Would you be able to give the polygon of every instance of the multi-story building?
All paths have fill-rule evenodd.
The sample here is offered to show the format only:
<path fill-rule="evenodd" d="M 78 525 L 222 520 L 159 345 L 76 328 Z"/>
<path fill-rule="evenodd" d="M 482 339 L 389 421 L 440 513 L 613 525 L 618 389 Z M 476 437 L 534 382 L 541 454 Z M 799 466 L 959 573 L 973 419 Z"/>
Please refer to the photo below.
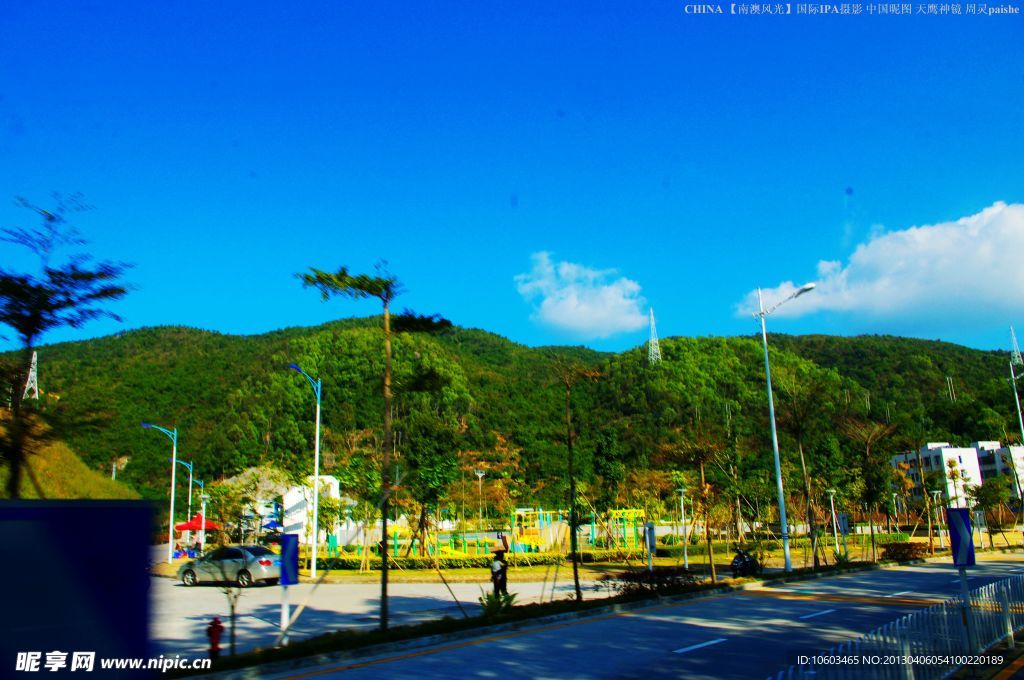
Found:
<path fill-rule="evenodd" d="M 1013 496 L 1019 498 L 1024 479 L 1024 446 L 1002 446 L 1000 442 L 990 441 L 973 442 L 969 447 L 954 447 L 946 442 L 930 442 L 920 450 L 921 465 L 926 476 L 942 473 L 943 502 L 952 502 L 954 507 L 966 507 L 965 492 L 967 488 L 980 485 L 984 480 L 1001 475 L 1010 475 L 1010 486 Z M 894 455 L 891 460 L 894 467 L 903 461 L 909 465 L 908 475 L 914 483 L 915 487 L 912 492 L 914 498 L 921 499 L 921 480 L 918 467 L 918 452 L 912 451 Z"/>
<path fill-rule="evenodd" d="M 979 462 L 978 449 L 971 447 L 954 447 L 946 442 L 928 442 L 920 451 L 921 466 L 926 477 L 932 473 L 941 474 L 944 501 L 951 503 L 953 507 L 966 507 L 966 488 L 981 485 L 983 478 Z M 903 461 L 909 465 L 908 475 L 915 484 L 912 493 L 915 498 L 921 498 L 921 477 L 918 468 L 918 452 L 911 451 L 893 455 L 891 461 L 894 467 Z"/>
<path fill-rule="evenodd" d="M 971 445 L 977 448 L 980 466 L 983 479 L 988 479 L 995 476 L 1005 475 L 1010 477 L 1009 487 L 1014 498 L 1021 498 L 1021 487 L 1024 482 L 1024 446 L 1002 446 L 1000 442 L 976 442 Z"/>

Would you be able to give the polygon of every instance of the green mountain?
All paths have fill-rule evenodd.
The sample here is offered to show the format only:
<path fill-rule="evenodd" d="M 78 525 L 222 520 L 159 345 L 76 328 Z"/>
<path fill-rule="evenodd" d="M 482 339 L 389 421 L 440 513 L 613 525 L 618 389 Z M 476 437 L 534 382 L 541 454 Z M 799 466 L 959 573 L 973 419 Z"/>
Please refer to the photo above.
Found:
<path fill-rule="evenodd" d="M 451 426 L 463 473 L 481 460 L 510 504 L 529 497 L 554 506 L 564 498 L 566 393 L 555 366 L 573 363 L 592 372 L 575 383 L 572 396 L 579 474 L 591 497 L 610 503 L 631 501 L 647 485 L 658 494 L 671 496 L 673 469 L 693 480 L 693 457 L 684 455 L 687 440 L 713 439 L 724 444 L 711 475 L 731 483 L 768 484 L 771 465 L 762 347 L 756 338 L 669 338 L 661 341 L 663 362 L 648 366 L 646 345 L 616 355 L 577 347 L 530 348 L 481 330 L 454 328 L 438 334 L 400 334 L 393 340 L 397 463 L 417 472 L 411 486 L 433 474 L 451 482 L 451 471 L 430 470 L 415 458 L 431 436 L 417 419 L 426 414 Z M 46 396 L 37 407 L 52 429 L 78 453 L 89 468 L 105 472 L 116 459 L 128 459 L 120 478 L 148 499 L 165 497 L 171 442 L 157 431 L 140 428 L 142 420 L 179 430 L 179 457 L 194 462 L 197 476 L 209 482 L 264 463 L 298 477 L 311 471 L 315 400 L 308 382 L 286 366 L 293 362 L 323 381 L 322 428 L 323 469 L 354 487 L 371 483 L 362 475 L 375 459 L 382 417 L 381 379 L 384 361 L 380 316 L 249 336 L 234 336 L 180 327 L 145 328 L 99 339 L 39 347 L 39 383 Z M 796 474 L 794 419 L 799 419 L 801 398 L 823 410 L 804 424 L 810 471 L 824 480 L 852 479 L 856 447 L 840 434 L 839 420 L 853 418 L 900 425 L 892 447 L 916 445 L 915 441 L 1001 439 L 1017 429 L 1004 355 L 942 343 L 891 337 L 769 336 L 786 475 Z"/>

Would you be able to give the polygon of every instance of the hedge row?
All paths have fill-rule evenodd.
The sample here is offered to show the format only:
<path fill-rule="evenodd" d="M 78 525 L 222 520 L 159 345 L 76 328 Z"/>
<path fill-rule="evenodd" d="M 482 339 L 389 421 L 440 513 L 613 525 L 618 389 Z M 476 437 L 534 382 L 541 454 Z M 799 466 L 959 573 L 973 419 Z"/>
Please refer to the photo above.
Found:
<path fill-rule="evenodd" d="M 489 569 L 493 560 L 493 555 L 472 555 L 468 556 L 442 556 L 437 559 L 437 565 L 442 569 Z M 518 566 L 535 565 L 550 565 L 570 563 L 569 555 L 550 553 L 507 554 L 506 560 Z M 638 559 L 641 555 L 640 551 L 614 550 L 583 550 L 579 553 L 581 563 L 620 561 L 627 557 Z M 357 570 L 361 568 L 363 558 L 356 556 L 319 558 L 317 562 L 318 568 L 322 570 Z M 400 556 L 390 558 L 389 563 L 392 567 L 396 565 L 403 569 L 433 569 L 435 563 L 432 558 L 417 556 Z M 381 569 L 381 559 L 375 555 L 371 555 L 368 561 L 369 568 L 377 570 Z"/>
<path fill-rule="evenodd" d="M 469 556 L 442 556 L 437 558 L 436 563 L 440 569 L 489 569 L 494 558 L 490 555 L 471 555 Z M 353 556 L 320 558 L 317 563 L 319 569 L 334 570 L 359 570 L 364 562 L 361 557 Z M 397 566 L 403 569 L 419 569 L 430 570 L 434 568 L 435 562 L 434 558 L 419 556 L 400 556 L 389 558 L 389 565 L 393 567 Z M 520 565 L 530 564 L 537 565 L 558 564 L 564 559 L 561 555 L 549 553 L 533 553 L 526 555 L 507 556 L 506 559 Z M 367 561 L 370 569 L 379 570 L 381 566 L 381 557 L 372 554 Z"/>
<path fill-rule="evenodd" d="M 900 562 L 904 562 L 925 557 L 928 551 L 928 544 L 920 543 L 898 542 L 895 541 L 887 544 L 883 550 L 881 557 L 882 560 L 891 560 Z"/>
<path fill-rule="evenodd" d="M 585 563 L 622 561 L 627 558 L 640 559 L 645 555 L 642 548 L 621 549 L 585 549 L 580 551 L 580 562 Z M 462 556 L 442 556 L 436 559 L 440 569 L 485 569 L 490 567 L 493 558 L 491 554 Z M 567 555 L 548 552 L 508 555 L 506 559 L 518 565 L 549 565 L 566 563 L 570 561 Z M 342 556 L 318 559 L 318 568 L 330 570 L 359 570 L 362 564 L 362 557 L 347 554 Z M 390 558 L 390 564 L 405 569 L 433 569 L 435 563 L 433 558 L 421 556 L 400 556 Z M 880 534 L 875 535 L 876 545 L 883 546 L 893 543 L 904 543 L 910 541 L 906 533 Z M 743 544 L 744 549 L 771 551 L 781 549 L 781 540 L 767 540 L 756 543 Z M 656 556 L 679 558 L 683 556 L 683 546 L 678 544 L 669 546 L 659 545 L 656 551 Z M 714 542 L 713 547 L 715 555 L 732 555 L 734 543 Z M 687 551 L 689 556 L 702 556 L 707 554 L 707 544 L 689 545 Z M 790 540 L 790 549 L 802 549 L 808 546 L 809 539 L 801 537 Z M 370 569 L 381 569 L 381 560 L 377 555 L 371 555 L 368 562 Z M 848 537 L 848 545 L 860 545 L 860 540 L 869 541 L 867 535 Z M 825 549 L 831 549 L 832 543 L 827 541 Z"/>
<path fill-rule="evenodd" d="M 905 533 L 875 533 L 876 545 L 883 546 L 898 542 L 909 542 L 909 536 Z M 764 541 L 741 544 L 744 549 L 752 551 L 759 548 L 766 551 L 780 550 L 782 546 L 781 540 L 762 540 Z M 660 557 L 680 557 L 684 554 L 682 544 L 659 546 L 655 554 Z M 735 543 L 714 542 L 714 554 L 732 554 Z M 862 541 L 870 544 L 870 535 L 851 535 L 847 537 L 847 546 L 860 546 Z M 790 539 L 790 549 L 802 549 L 810 546 L 810 540 L 804 537 Z M 687 551 L 688 555 L 707 555 L 706 543 L 688 546 Z M 825 545 L 826 549 L 833 549 L 834 544 L 831 538 L 826 542 L 819 537 L 819 543 Z"/>

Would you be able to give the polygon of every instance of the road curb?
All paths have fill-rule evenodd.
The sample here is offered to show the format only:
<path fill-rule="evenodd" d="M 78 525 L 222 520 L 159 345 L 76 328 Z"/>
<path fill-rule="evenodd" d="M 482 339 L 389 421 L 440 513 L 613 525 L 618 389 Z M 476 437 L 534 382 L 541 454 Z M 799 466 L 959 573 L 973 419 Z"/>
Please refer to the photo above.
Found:
<path fill-rule="evenodd" d="M 937 562 L 950 559 L 949 554 L 912 560 L 900 563 L 871 563 L 823 572 L 811 572 L 733 584 L 725 584 L 694 592 L 648 598 L 631 602 L 625 602 L 511 622 L 479 626 L 474 628 L 386 643 L 349 650 L 340 650 L 196 676 L 220 680 L 246 680 L 318 666 L 356 661 L 426 648 L 437 645 L 481 638 L 580 619 L 611 615 L 697 599 L 716 597 L 733 592 L 756 589 L 769 585 L 814 580 L 876 570 L 884 570 Z M 1021 553 L 1022 549 L 1006 548 L 982 552 Z"/>
<path fill-rule="evenodd" d="M 817 579 L 859 572 L 902 566 L 895 563 L 891 565 L 860 565 L 824 573 L 810 573 L 732 584 L 725 584 L 695 592 L 653 597 L 631 602 L 622 602 L 576 611 L 477 627 L 470 629 L 380 644 L 357 649 L 329 652 L 196 676 L 221 680 L 245 680 L 323 665 L 344 663 L 416 650 L 442 644 L 464 641 L 587 618 L 611 615 L 698 599 L 715 597 L 739 591 L 762 587 L 767 584 L 777 584 Z"/>

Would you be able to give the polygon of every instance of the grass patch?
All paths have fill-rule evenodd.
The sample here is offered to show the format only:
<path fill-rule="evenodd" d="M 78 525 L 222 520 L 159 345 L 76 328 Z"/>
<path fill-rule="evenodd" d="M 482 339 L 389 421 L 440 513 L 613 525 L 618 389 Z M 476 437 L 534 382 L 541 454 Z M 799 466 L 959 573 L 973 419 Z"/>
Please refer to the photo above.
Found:
<path fill-rule="evenodd" d="M 24 471 L 21 479 L 20 494 L 23 499 L 122 499 L 131 500 L 140 498 L 139 494 L 123 484 L 89 468 L 64 442 L 50 441 L 37 446 L 34 444 L 26 460 L 29 470 Z M 0 498 L 5 494 L 9 472 L 7 466 L 0 466 Z"/>

